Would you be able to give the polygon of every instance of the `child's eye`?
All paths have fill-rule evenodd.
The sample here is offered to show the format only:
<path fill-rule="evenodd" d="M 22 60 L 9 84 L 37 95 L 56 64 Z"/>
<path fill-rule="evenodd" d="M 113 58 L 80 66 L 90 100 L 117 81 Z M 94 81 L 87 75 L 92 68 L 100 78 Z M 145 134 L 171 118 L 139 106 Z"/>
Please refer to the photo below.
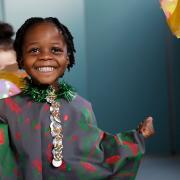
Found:
<path fill-rule="evenodd" d="M 28 51 L 31 52 L 29 53 L 36 54 L 40 52 L 39 48 L 32 48 Z"/>
<path fill-rule="evenodd" d="M 51 50 L 52 53 L 57 54 L 61 54 L 63 52 L 61 48 L 57 47 L 52 47 Z"/>

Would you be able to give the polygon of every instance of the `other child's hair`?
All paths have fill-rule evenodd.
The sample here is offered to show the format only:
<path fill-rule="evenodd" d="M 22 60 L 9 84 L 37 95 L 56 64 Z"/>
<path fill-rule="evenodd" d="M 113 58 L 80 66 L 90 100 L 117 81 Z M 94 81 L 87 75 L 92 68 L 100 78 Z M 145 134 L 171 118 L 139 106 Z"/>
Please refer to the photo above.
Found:
<path fill-rule="evenodd" d="M 14 34 L 13 27 L 9 24 L 4 22 L 0 22 L 0 49 L 5 50 L 13 49 L 13 41 L 12 37 Z"/>

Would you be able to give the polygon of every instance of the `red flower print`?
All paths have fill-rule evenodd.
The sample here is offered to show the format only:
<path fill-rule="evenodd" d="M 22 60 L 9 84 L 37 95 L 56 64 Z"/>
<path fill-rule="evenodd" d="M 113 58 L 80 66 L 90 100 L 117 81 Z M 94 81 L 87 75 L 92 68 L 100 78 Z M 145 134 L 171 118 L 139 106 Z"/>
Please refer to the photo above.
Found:
<path fill-rule="evenodd" d="M 91 163 L 85 162 L 81 162 L 81 166 L 85 169 L 90 172 L 95 172 L 96 170 L 95 165 L 94 167 Z"/>
<path fill-rule="evenodd" d="M 64 121 L 68 121 L 69 119 L 69 117 L 66 113 L 64 116 Z"/>
<path fill-rule="evenodd" d="M 4 144 L 4 140 L 5 142 L 4 137 L 4 130 L 2 129 L 0 129 L 0 145 Z"/>
<path fill-rule="evenodd" d="M 73 135 L 72 137 L 72 141 L 77 141 L 78 140 L 78 136 L 77 135 Z"/>
<path fill-rule="evenodd" d="M 35 130 L 39 130 L 41 127 L 40 123 L 37 123 L 34 128 Z"/>
<path fill-rule="evenodd" d="M 32 163 L 35 169 L 36 168 L 40 174 L 42 171 L 42 162 L 39 160 L 37 159 L 32 162 Z"/>
<path fill-rule="evenodd" d="M 106 159 L 105 162 L 108 164 L 114 164 L 118 161 L 120 160 L 120 156 L 119 155 L 116 155 L 112 156 Z"/>
<path fill-rule="evenodd" d="M 134 156 L 137 156 L 138 152 L 138 145 L 134 143 L 126 141 L 123 141 L 123 144 L 128 146 L 131 150 L 132 151 Z"/>
<path fill-rule="evenodd" d="M 49 106 L 50 105 L 46 104 L 44 106 L 44 111 L 49 111 Z"/>
<path fill-rule="evenodd" d="M 15 135 L 16 140 L 19 140 L 21 137 L 21 133 L 20 132 L 16 132 Z"/>
<path fill-rule="evenodd" d="M 16 102 L 9 98 L 7 98 L 6 97 L 5 102 L 7 105 L 11 110 L 12 111 L 17 113 L 21 113 L 21 109 Z"/>

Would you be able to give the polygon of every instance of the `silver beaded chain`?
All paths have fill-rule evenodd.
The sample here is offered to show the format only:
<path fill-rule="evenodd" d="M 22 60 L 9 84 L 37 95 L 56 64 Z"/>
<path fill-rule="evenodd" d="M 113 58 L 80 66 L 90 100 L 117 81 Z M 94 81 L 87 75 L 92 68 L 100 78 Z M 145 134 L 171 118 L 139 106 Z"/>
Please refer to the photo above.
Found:
<path fill-rule="evenodd" d="M 53 138 L 53 148 L 52 153 L 53 157 L 52 164 L 54 167 L 58 167 L 62 165 L 62 161 L 63 157 L 62 152 L 63 148 L 62 139 L 63 139 L 62 128 L 60 116 L 60 103 L 59 103 L 55 101 L 56 97 L 57 97 L 55 93 L 55 89 L 51 88 L 53 89 L 49 92 L 47 97 L 46 98 L 47 101 L 50 105 L 50 119 L 51 121 L 50 126 L 51 134 Z"/>

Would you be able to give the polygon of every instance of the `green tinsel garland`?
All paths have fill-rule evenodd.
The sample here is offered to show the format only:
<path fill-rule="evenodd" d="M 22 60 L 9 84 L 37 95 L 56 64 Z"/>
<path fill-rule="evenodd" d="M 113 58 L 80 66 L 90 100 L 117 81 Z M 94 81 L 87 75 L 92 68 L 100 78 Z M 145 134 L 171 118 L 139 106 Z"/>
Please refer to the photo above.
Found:
<path fill-rule="evenodd" d="M 31 80 L 26 78 L 24 81 L 25 81 L 25 87 L 22 88 L 22 92 L 24 96 L 25 95 L 29 96 L 36 102 L 46 102 L 46 98 L 49 93 L 50 92 L 52 91 L 52 87 L 50 86 L 45 86 L 47 87 L 42 86 L 38 86 L 31 82 Z M 76 97 L 76 93 L 73 87 L 65 82 L 63 81 L 58 85 L 59 87 L 57 93 L 56 91 L 57 99 L 62 98 L 68 101 L 69 102 Z"/>

